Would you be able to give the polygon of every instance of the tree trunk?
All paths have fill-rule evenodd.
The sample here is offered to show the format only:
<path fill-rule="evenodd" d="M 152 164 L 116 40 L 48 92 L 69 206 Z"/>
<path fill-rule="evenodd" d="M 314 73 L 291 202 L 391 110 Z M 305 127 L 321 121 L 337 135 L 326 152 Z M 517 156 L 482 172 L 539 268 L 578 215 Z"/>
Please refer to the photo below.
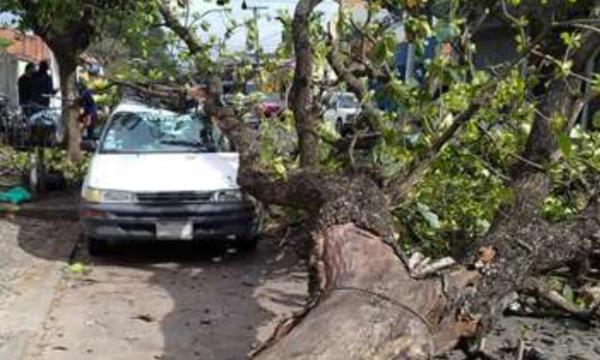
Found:
<path fill-rule="evenodd" d="M 64 140 L 67 150 L 68 158 L 72 161 L 78 162 L 82 159 L 81 144 L 81 133 L 79 127 L 79 111 L 75 101 L 77 98 L 76 81 L 75 77 L 76 71 L 76 64 L 72 58 L 66 59 L 56 57 L 59 64 L 62 105 L 62 119 L 64 135 Z"/>
<path fill-rule="evenodd" d="M 306 360 L 322 359 L 333 360 L 370 359 L 426 359 L 455 345 L 461 330 L 453 320 L 453 313 L 445 311 L 448 302 L 443 289 L 442 282 L 436 279 L 420 281 L 411 278 L 405 266 L 398 260 L 391 247 L 382 242 L 380 238 L 351 224 L 330 226 L 316 240 L 322 267 L 321 278 L 322 294 L 316 306 L 285 336 L 272 347 L 267 348 L 256 357 L 261 360 L 276 360 L 283 359 Z M 281 335 L 287 330 L 280 327 Z"/>
<path fill-rule="evenodd" d="M 318 105 L 312 95 L 313 55 L 310 40 L 310 16 L 313 10 L 322 0 L 301 0 L 296 7 L 293 23 L 293 35 L 295 50 L 296 61 L 294 81 L 292 86 L 291 103 L 294 114 L 299 141 L 300 167 L 314 167 L 318 165 L 319 161 L 319 139 L 316 131 L 318 122 L 317 116 L 318 110 Z"/>

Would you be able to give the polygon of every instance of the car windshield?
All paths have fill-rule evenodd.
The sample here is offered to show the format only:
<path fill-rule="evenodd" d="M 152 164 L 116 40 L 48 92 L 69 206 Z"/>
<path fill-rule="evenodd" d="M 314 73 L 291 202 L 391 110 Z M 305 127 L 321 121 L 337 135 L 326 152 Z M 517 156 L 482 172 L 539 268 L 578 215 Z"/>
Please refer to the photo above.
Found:
<path fill-rule="evenodd" d="M 276 103 L 280 101 L 279 96 L 278 94 L 274 93 L 268 93 L 264 95 L 262 101 L 265 102 L 269 102 Z"/>
<path fill-rule="evenodd" d="M 147 112 L 120 112 L 115 114 L 111 120 L 103 138 L 100 151 L 107 153 L 147 153 L 180 152 L 216 152 L 216 144 L 221 136 L 219 131 L 211 126 L 205 118 L 195 115 L 179 115 L 168 112 L 149 111 Z"/>
<path fill-rule="evenodd" d="M 359 107 L 359 103 L 356 98 L 356 97 L 350 94 L 344 94 L 339 96 L 338 101 L 339 107 L 342 108 L 354 109 Z"/>

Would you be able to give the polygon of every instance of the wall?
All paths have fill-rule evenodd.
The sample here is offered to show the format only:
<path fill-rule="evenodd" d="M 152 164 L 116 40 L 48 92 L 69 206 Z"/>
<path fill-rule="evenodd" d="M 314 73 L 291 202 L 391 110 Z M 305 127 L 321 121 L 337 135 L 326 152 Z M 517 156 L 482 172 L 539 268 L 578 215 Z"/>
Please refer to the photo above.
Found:
<path fill-rule="evenodd" d="M 9 106 L 14 107 L 18 106 L 18 90 L 16 85 L 17 83 L 19 67 L 19 61 L 13 57 L 5 53 L 0 55 L 0 92 L 8 97 L 8 102 Z"/>

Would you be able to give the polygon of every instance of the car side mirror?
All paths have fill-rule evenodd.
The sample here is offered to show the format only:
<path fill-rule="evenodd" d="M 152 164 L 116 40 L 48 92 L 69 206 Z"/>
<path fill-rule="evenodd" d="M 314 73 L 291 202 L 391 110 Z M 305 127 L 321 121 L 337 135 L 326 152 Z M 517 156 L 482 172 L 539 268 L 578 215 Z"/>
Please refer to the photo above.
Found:
<path fill-rule="evenodd" d="M 92 140 L 86 140 L 88 139 L 81 141 L 81 150 L 88 152 L 94 152 L 96 149 L 96 140 L 90 139 Z"/>

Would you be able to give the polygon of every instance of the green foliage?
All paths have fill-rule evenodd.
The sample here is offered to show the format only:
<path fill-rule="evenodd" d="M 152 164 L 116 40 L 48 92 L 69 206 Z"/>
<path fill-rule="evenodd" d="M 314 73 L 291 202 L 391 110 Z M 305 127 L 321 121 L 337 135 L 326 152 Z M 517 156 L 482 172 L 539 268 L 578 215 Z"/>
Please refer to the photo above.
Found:
<path fill-rule="evenodd" d="M 42 0 L 32 1 L 24 2 L 16 0 L 0 0 L 0 11 L 10 12 L 17 16 L 20 22 L 19 24 L 22 29 L 33 29 L 42 33 L 60 34 L 77 31 L 84 18 L 91 26 L 84 29 L 86 31 L 92 31 L 90 35 L 95 36 L 100 34 L 100 30 L 108 19 L 129 16 L 141 18 L 153 15 L 160 2 L 159 0 L 132 1 L 120 0 Z"/>
<path fill-rule="evenodd" d="M 372 57 L 375 63 L 381 64 L 381 63 L 390 61 L 393 57 L 397 48 L 395 36 L 392 32 L 384 35 L 382 39 L 373 47 Z"/>
<path fill-rule="evenodd" d="M 559 146 L 562 157 L 550 164 L 548 170 L 552 180 L 554 190 L 551 196 L 546 199 L 542 207 L 542 212 L 549 220 L 558 221 L 567 219 L 575 215 L 583 209 L 587 203 L 588 197 L 598 179 L 600 172 L 600 134 L 596 132 L 588 132 L 577 126 L 568 135 L 561 133 L 558 138 Z"/>
<path fill-rule="evenodd" d="M 267 119 L 261 122 L 260 127 L 260 161 L 264 167 L 277 177 L 281 178 L 285 178 L 288 172 L 297 168 L 297 161 L 291 155 L 295 152 L 297 139 L 292 112 L 287 109 L 282 116 L 282 120 L 276 119 Z"/>
<path fill-rule="evenodd" d="M 500 80 L 482 72 L 475 72 L 469 81 L 463 81 L 462 68 L 434 62 L 430 68 L 430 75 L 434 74 L 448 84 L 448 90 L 435 101 L 420 87 L 395 80 L 389 84 L 391 94 L 403 106 L 397 111 L 401 120 L 389 113 L 383 117 L 384 138 L 373 153 L 374 160 L 384 171 L 385 177 L 401 176 L 408 164 L 430 148 L 432 142 L 455 121 L 456 114 L 465 110 L 474 99 L 479 99 L 482 93 L 492 93 L 491 102 L 477 113 L 442 151 L 423 179 L 414 190 L 406 203 L 398 204 L 395 213 L 398 221 L 406 231 L 401 239 L 405 247 L 416 247 L 430 255 L 438 256 L 465 245 L 472 240 L 485 234 L 498 208 L 503 204 L 513 202 L 513 195 L 506 181 L 506 174 L 512 154 L 518 153 L 522 150 L 530 128 L 534 113 L 533 108 L 526 100 L 527 83 L 516 70 Z M 421 123 L 405 123 L 406 118 L 421 118 Z"/>
<path fill-rule="evenodd" d="M 489 171 L 486 164 L 468 151 L 453 147 L 448 147 L 434 165 L 431 171 L 417 187 L 408 202 L 399 207 L 395 214 L 405 231 L 401 240 L 407 247 L 418 248 L 428 254 L 438 256 L 460 247 L 485 233 L 488 229 L 498 207 L 511 199 L 510 192 L 502 180 Z"/>
<path fill-rule="evenodd" d="M 432 28 L 430 23 L 425 16 L 420 16 L 416 17 L 414 16 L 410 16 L 404 21 L 405 30 L 408 39 L 415 42 L 419 43 L 420 41 L 429 37 L 433 34 Z"/>
<path fill-rule="evenodd" d="M 62 175 L 69 186 L 77 186 L 81 184 L 89 166 L 91 157 L 88 155 L 84 155 L 84 159 L 80 162 L 76 163 L 68 159 L 66 150 L 56 149 L 43 149 L 44 163 L 46 171 Z M 32 165 L 31 161 L 32 159 L 30 152 L 17 151 L 9 147 L 0 147 L 0 152 L 2 155 L 2 165 L 5 170 L 12 170 L 12 172 L 24 175 L 28 173 Z"/>
<path fill-rule="evenodd" d="M 44 149 L 44 164 L 48 171 L 61 174 L 67 182 L 69 184 L 73 186 L 77 186 L 81 184 L 89 167 L 91 158 L 90 154 L 85 154 L 83 160 L 79 162 L 74 162 L 69 159 L 65 150 L 55 149 Z"/>
<path fill-rule="evenodd" d="M 0 50 L 5 49 L 11 46 L 12 45 L 12 41 L 6 39 L 0 38 Z"/>

